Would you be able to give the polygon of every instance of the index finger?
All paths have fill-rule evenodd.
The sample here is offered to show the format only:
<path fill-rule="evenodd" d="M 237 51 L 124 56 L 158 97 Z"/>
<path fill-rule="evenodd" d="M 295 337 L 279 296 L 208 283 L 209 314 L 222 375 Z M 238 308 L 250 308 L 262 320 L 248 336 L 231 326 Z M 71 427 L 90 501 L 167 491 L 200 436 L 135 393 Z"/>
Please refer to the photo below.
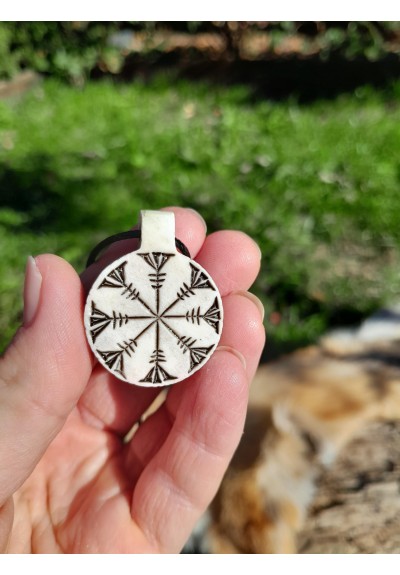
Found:
<path fill-rule="evenodd" d="M 162 446 L 148 464 L 140 476 L 134 491 L 131 513 L 133 518 L 153 545 L 161 552 L 179 551 L 187 539 L 194 525 L 214 496 L 223 475 L 239 441 L 243 429 L 246 411 L 249 385 L 244 366 L 236 354 L 221 349 L 216 351 L 204 368 L 195 374 L 186 382 L 170 390 L 165 404 L 173 424 Z"/>

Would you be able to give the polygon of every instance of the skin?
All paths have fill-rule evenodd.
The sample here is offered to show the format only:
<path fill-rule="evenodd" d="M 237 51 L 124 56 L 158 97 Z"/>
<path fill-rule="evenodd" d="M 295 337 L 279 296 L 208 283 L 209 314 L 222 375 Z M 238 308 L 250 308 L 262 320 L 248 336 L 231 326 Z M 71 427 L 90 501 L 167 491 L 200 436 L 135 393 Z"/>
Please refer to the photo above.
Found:
<path fill-rule="evenodd" d="M 256 278 L 260 264 L 259 248 L 247 235 L 234 231 L 220 231 L 207 236 L 204 222 L 195 211 L 181 208 L 168 208 L 176 213 L 176 234 L 188 247 L 192 256 L 211 274 L 223 297 L 225 320 L 219 348 L 204 367 L 186 380 L 170 388 L 166 400 L 157 411 L 144 422 L 128 443 L 123 438 L 155 398 L 159 390 L 136 387 L 116 379 L 95 362 L 86 341 L 82 318 L 85 293 L 101 268 L 117 257 L 136 248 L 132 240 L 112 246 L 101 260 L 79 277 L 68 263 L 54 255 L 38 255 L 36 262 L 43 279 L 38 307 L 34 317 L 20 328 L 0 362 L 0 543 L 0 551 L 15 553 L 172 553 L 180 551 L 195 524 L 214 496 L 242 433 L 247 405 L 249 384 L 255 372 L 264 343 L 264 332 L 260 310 L 246 292 Z"/>

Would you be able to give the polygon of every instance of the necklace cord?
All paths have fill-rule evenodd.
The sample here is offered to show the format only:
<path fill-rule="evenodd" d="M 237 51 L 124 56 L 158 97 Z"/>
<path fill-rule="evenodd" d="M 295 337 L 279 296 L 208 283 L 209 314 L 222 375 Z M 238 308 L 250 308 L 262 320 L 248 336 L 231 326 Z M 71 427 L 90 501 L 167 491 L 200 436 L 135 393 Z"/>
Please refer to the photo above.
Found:
<path fill-rule="evenodd" d="M 98 255 L 107 247 L 113 243 L 124 240 L 129 239 L 141 239 L 141 230 L 128 230 L 130 231 L 121 232 L 113 235 L 103 240 L 93 248 L 89 255 L 87 260 L 86 267 L 87 268 L 91 265 L 96 262 Z M 189 258 L 191 257 L 188 249 L 183 242 L 176 238 L 175 239 L 175 244 L 178 250 L 184 255 Z"/>

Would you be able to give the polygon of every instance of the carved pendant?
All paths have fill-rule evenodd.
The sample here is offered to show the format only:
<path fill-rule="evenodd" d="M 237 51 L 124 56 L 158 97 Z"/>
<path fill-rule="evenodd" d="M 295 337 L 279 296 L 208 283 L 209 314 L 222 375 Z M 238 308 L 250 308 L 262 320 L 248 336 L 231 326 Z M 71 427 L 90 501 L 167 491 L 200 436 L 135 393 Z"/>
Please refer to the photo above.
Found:
<path fill-rule="evenodd" d="M 175 222 L 173 212 L 141 211 L 141 244 L 139 249 L 118 259 L 104 269 L 94 283 L 88 295 L 84 315 L 84 320 L 87 337 L 92 350 L 98 361 L 116 377 L 126 382 L 146 387 L 170 385 L 187 378 L 205 365 L 218 344 L 222 332 L 223 312 L 221 297 L 213 280 L 199 264 L 177 251 L 175 243 Z"/>

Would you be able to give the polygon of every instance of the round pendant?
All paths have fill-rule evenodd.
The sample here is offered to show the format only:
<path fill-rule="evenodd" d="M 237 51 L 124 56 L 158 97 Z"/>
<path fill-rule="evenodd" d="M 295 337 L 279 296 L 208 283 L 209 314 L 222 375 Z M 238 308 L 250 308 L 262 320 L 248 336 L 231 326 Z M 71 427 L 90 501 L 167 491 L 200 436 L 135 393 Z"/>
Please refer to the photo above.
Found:
<path fill-rule="evenodd" d="M 170 212 L 141 211 L 141 244 L 139 249 L 118 259 L 104 269 L 94 283 L 88 295 L 84 315 L 84 320 L 87 337 L 94 354 L 100 363 L 120 380 L 145 387 L 170 385 L 185 379 L 202 367 L 208 360 L 218 344 L 222 330 L 223 312 L 221 297 L 213 280 L 201 266 L 186 256 L 178 252 L 175 245 L 175 225 L 174 214 Z"/>

